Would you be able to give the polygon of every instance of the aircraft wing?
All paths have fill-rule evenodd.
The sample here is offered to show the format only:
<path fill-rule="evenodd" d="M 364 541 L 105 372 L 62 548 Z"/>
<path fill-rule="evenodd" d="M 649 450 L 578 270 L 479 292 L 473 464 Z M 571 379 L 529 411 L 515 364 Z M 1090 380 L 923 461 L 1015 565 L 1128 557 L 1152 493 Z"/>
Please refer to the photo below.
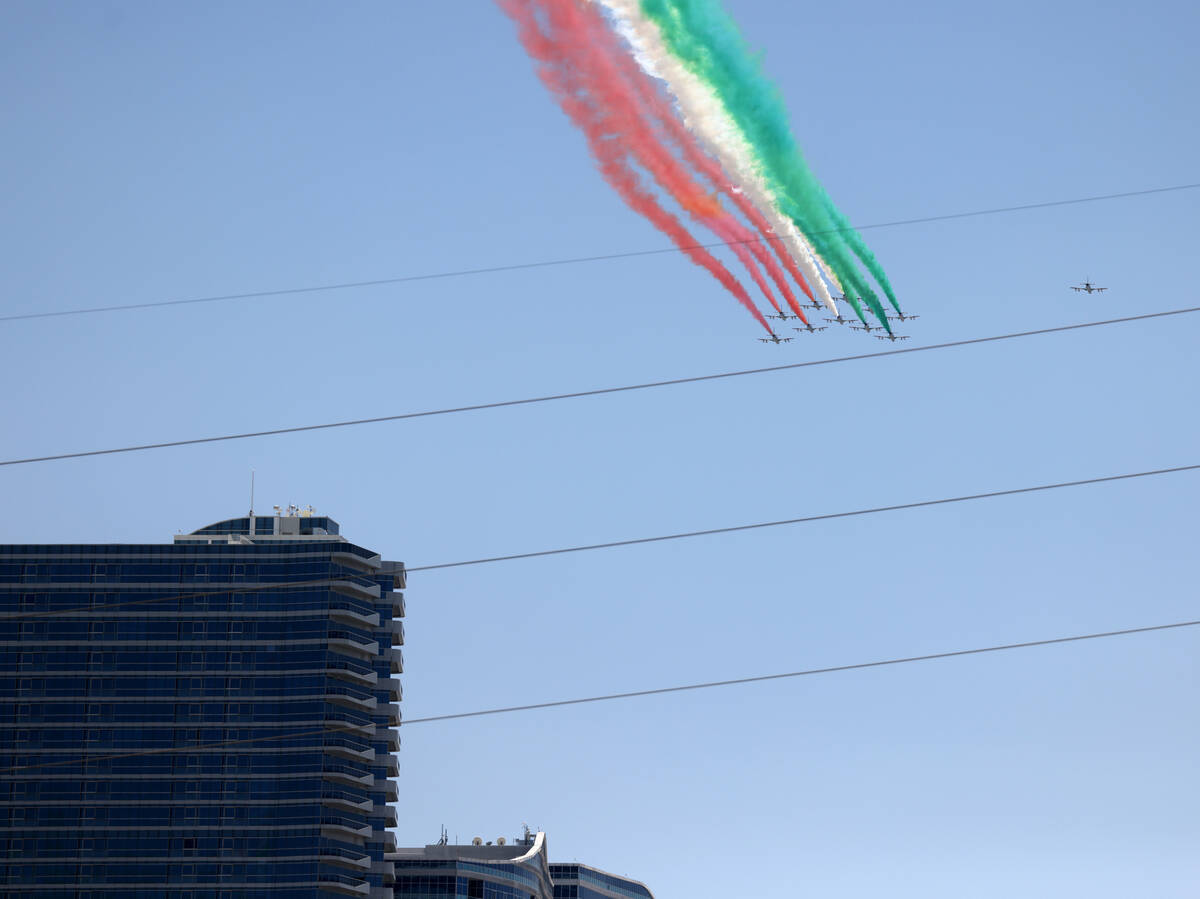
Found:
<path fill-rule="evenodd" d="M 1108 289 L 1105 287 L 1099 287 L 1094 289 L 1097 292 L 1102 292 Z"/>

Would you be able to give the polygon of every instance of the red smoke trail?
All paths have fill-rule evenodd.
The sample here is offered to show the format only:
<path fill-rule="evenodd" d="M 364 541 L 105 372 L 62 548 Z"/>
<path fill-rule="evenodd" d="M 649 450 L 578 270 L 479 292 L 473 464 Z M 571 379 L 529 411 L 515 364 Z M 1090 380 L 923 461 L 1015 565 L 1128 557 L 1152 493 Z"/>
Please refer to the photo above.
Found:
<path fill-rule="evenodd" d="M 608 28 L 603 28 L 603 19 L 597 14 L 603 32 L 593 40 L 605 49 L 625 82 L 634 93 L 645 118 L 655 121 L 658 127 L 683 154 L 686 161 L 716 189 L 730 198 L 737 208 L 758 231 L 767 245 L 772 245 L 788 271 L 811 301 L 813 294 L 794 261 L 757 208 L 734 186 L 720 164 L 705 153 L 691 132 L 684 126 L 655 82 L 634 60 Z M 734 218 L 726 213 L 724 218 L 731 223 L 732 240 L 748 247 L 760 264 L 767 270 L 795 314 L 807 324 L 807 319 L 795 299 L 787 280 L 770 250 Z M 743 262 L 754 275 L 754 269 L 743 258 Z"/>
<path fill-rule="evenodd" d="M 644 139 L 644 127 L 626 105 L 604 103 L 611 91 L 604 91 L 592 69 L 599 55 L 588 44 L 587 29 L 571 28 L 579 19 L 574 1 L 546 3 L 542 0 L 496 0 L 501 8 L 517 23 L 520 39 L 529 54 L 539 63 L 538 74 L 571 120 L 584 132 L 603 176 L 628 204 L 668 235 L 680 250 L 706 269 L 743 304 L 769 333 L 771 328 L 740 283 L 719 260 L 700 246 L 675 215 L 667 211 L 643 185 L 630 157 L 650 169 L 650 161 L 656 159 Z M 690 212 L 698 211 L 709 196 L 684 173 L 682 182 L 669 180 L 681 190 L 671 191 Z M 670 173 L 666 169 L 660 173 L 665 179 Z"/>
<path fill-rule="evenodd" d="M 675 143 L 693 151 L 693 158 L 715 170 L 714 187 L 725 178 L 719 167 L 709 163 L 688 132 L 682 128 L 669 107 L 662 103 L 654 85 L 634 63 L 595 4 L 560 0 L 549 7 L 547 19 L 560 44 L 570 50 L 570 58 L 576 67 L 584 69 L 605 110 L 619 111 L 635 159 L 695 219 L 709 228 L 729 246 L 775 310 L 780 308 L 754 260 L 770 267 L 775 260 L 758 245 L 754 235 L 721 205 L 717 197 L 697 183 L 662 142 L 664 126 L 675 125 Z M 799 310 L 784 277 L 775 269 L 791 306 Z"/>

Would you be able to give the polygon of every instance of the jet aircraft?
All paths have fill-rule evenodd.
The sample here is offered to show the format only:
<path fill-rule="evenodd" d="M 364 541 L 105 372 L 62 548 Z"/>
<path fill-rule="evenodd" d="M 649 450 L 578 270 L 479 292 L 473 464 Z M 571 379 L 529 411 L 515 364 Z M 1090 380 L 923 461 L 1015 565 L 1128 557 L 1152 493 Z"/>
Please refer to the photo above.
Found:
<path fill-rule="evenodd" d="M 909 339 L 909 335 L 898 335 L 894 334 L 883 334 L 875 335 L 877 339 L 888 340 L 894 342 L 897 340 L 904 340 Z"/>
<path fill-rule="evenodd" d="M 873 326 L 868 322 L 861 322 L 850 326 L 854 330 L 860 330 L 869 333 L 874 330 L 883 330 L 883 326 Z"/>
<path fill-rule="evenodd" d="M 889 320 L 897 320 L 904 322 L 916 319 L 920 317 L 918 314 L 905 314 L 904 312 L 900 311 L 893 315 L 887 316 Z"/>
<path fill-rule="evenodd" d="M 787 309 L 783 308 L 776 314 L 769 314 L 765 317 L 782 321 L 799 318 L 799 316 L 789 314 Z"/>
<path fill-rule="evenodd" d="M 806 331 L 811 333 L 826 330 L 828 326 L 814 327 L 810 322 L 803 326 L 793 326 L 793 330 L 798 331 Z"/>
<path fill-rule="evenodd" d="M 792 341 L 794 339 L 790 337 L 785 338 L 781 338 L 776 334 L 772 333 L 770 338 L 758 338 L 761 342 L 779 344 Z"/>
<path fill-rule="evenodd" d="M 1072 286 L 1072 289 L 1078 292 L 1085 292 L 1089 294 L 1096 292 L 1102 292 L 1108 289 L 1105 287 L 1097 287 L 1088 280 L 1085 280 L 1082 286 Z"/>

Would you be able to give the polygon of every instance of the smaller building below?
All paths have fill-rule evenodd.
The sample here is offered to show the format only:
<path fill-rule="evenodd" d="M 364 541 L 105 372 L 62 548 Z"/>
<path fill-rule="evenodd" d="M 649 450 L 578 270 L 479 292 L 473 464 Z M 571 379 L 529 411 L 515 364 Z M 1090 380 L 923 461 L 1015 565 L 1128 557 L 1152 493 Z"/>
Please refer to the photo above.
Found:
<path fill-rule="evenodd" d="M 477 837 L 468 845 L 451 845 L 445 840 L 420 848 L 403 848 L 387 854 L 386 859 L 393 864 L 395 873 L 394 894 L 405 899 L 444 899 L 449 896 L 470 899 L 647 899 L 653 899 L 653 895 L 643 883 L 580 864 L 549 864 L 545 833 L 526 831 L 510 843 L 502 837 L 490 842 Z"/>

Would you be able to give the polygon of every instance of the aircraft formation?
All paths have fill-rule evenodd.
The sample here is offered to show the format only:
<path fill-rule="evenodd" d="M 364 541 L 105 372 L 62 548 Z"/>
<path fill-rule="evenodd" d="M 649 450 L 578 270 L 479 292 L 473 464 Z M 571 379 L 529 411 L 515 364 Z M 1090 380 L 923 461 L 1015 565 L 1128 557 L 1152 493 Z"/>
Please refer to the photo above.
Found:
<path fill-rule="evenodd" d="M 898 335 L 891 332 L 881 324 L 875 325 L 857 318 L 844 316 L 839 308 L 836 318 L 824 317 L 828 325 L 815 326 L 810 322 L 805 322 L 800 326 L 792 326 L 792 330 L 803 333 L 814 333 L 827 330 L 830 324 L 848 325 L 850 329 L 870 334 L 881 340 L 895 341 L 909 339 L 908 335 Z M 793 341 L 794 337 L 780 337 L 773 329 L 770 336 L 757 338 L 760 342 L 777 345 Z M 799 320 L 799 316 L 790 313 L 784 308 L 774 314 L 768 314 L 767 318 L 783 322 Z M 906 322 L 919 318 L 919 315 L 898 312 L 884 316 L 888 322 Z M 816 310 L 827 310 L 826 306 L 815 301 L 810 304 L 805 304 Z M 833 297 L 834 301 L 850 302 L 844 297 Z"/>
<path fill-rule="evenodd" d="M 802 304 L 819 303 L 828 314 L 838 315 L 834 295 L 842 294 L 858 320 L 870 315 L 890 330 L 885 314 L 901 308 L 882 264 L 825 191 L 803 157 L 790 125 L 791 114 L 782 94 L 764 73 L 760 54 L 717 0 L 496 0 L 512 21 L 539 77 L 566 116 L 582 130 L 601 175 L 629 206 L 663 232 L 689 261 L 705 269 L 751 314 L 772 344 L 778 336 L 764 313 L 785 308 L 804 322 Z M 704 228 L 738 260 L 735 268 L 713 255 L 692 228 Z"/>
<path fill-rule="evenodd" d="M 842 316 L 840 308 L 836 318 L 824 317 L 825 321 L 831 324 L 848 325 L 850 329 L 874 335 L 878 339 L 893 342 L 910 339 L 908 335 L 897 335 L 881 324 L 873 325 L 868 321 Z M 1072 290 L 1089 294 L 1103 292 L 1109 289 L 1085 279 L 1081 285 L 1071 285 Z M 908 314 L 898 310 L 895 314 L 885 314 L 884 318 L 889 322 L 906 322 L 918 318 L 919 315 Z M 760 342 L 778 345 L 792 341 L 794 337 L 781 337 L 772 330 L 769 337 L 757 338 Z M 790 314 L 785 307 L 775 314 L 768 314 L 766 318 L 780 321 L 799 320 L 799 316 Z M 815 327 L 809 322 L 805 322 L 803 326 L 793 326 L 792 331 L 814 333 L 828 329 L 828 325 Z M 823 310 L 827 307 L 815 301 L 805 305 L 817 310 Z M 845 297 L 832 297 L 836 301 L 850 302 Z"/>

